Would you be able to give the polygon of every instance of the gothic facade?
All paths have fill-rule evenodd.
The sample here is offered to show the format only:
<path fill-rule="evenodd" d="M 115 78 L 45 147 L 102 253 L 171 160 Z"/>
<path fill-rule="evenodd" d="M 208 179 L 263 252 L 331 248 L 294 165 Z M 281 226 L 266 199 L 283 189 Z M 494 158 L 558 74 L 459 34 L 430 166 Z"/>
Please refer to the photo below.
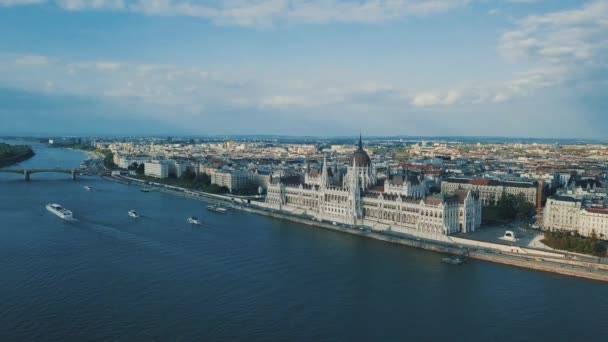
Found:
<path fill-rule="evenodd" d="M 384 186 L 377 186 L 377 175 L 369 157 L 364 150 L 360 138 L 358 147 L 350 159 L 347 171 L 340 185 L 337 178 L 331 176 L 331 171 L 325 160 L 319 174 L 307 174 L 303 184 L 285 184 L 280 180 L 269 185 L 266 198 L 266 205 L 274 209 L 296 211 L 314 216 L 316 219 L 352 225 L 373 226 L 377 224 L 413 229 L 425 232 L 443 234 L 465 233 L 473 231 L 481 225 L 481 202 L 477 193 L 465 190 L 458 190 L 452 195 L 426 196 L 422 183 L 413 184 L 409 180 L 404 183 L 394 178 L 386 179 Z"/>

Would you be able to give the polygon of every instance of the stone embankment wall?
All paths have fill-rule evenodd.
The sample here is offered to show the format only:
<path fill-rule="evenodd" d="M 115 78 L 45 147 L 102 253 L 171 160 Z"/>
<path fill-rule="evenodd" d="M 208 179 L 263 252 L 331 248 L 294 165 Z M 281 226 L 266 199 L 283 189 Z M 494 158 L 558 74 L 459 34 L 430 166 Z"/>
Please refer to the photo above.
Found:
<path fill-rule="evenodd" d="M 250 206 L 240 208 L 245 211 L 300 223 L 315 227 L 368 237 L 383 241 L 444 253 L 466 255 L 471 258 L 530 269 L 608 282 L 607 265 L 603 265 L 581 262 L 563 260 L 553 259 L 539 259 L 538 254 L 525 253 L 518 255 L 507 250 L 508 256 L 500 251 L 493 249 L 493 245 L 504 247 L 508 246 L 487 243 L 486 248 L 489 252 L 479 251 L 472 251 L 468 248 L 461 248 L 457 246 L 449 246 L 438 244 L 440 241 L 435 242 L 390 236 L 372 231 L 368 232 L 357 229 L 338 226 L 332 224 L 315 221 L 305 218 L 296 217 L 276 211 L 268 211 Z M 559 254 L 554 253 L 531 250 L 535 253 L 548 253 L 551 257 Z M 458 238 L 460 242 L 477 242 L 477 241 Z"/>

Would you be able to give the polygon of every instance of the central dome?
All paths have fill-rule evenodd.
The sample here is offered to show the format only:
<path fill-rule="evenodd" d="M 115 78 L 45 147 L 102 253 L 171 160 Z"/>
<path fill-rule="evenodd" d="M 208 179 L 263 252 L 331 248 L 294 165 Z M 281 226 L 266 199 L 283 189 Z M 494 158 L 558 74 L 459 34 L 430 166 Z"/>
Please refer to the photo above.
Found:
<path fill-rule="evenodd" d="M 353 154 L 350 159 L 350 160 L 349 166 L 353 166 L 353 162 L 356 167 L 369 167 L 371 164 L 371 160 L 369 156 L 363 149 L 362 141 L 360 135 L 359 145 L 358 143 L 358 148 Z"/>

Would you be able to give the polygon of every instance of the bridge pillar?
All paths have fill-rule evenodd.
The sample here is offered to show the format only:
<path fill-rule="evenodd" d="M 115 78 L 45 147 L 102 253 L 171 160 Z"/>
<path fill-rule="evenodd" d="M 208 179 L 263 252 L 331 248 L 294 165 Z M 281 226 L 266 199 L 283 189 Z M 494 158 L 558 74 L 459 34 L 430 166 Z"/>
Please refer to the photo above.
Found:
<path fill-rule="evenodd" d="M 76 180 L 76 170 L 72 169 L 74 170 L 71 170 L 71 172 L 72 180 Z"/>
<path fill-rule="evenodd" d="M 24 170 L 24 177 L 25 181 L 30 181 L 30 171 L 26 170 Z"/>

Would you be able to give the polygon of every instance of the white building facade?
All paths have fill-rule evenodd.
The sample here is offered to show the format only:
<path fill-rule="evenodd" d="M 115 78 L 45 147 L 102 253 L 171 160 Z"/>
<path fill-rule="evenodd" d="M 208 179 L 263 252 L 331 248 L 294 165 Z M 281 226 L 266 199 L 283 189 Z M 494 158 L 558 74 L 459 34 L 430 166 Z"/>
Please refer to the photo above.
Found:
<path fill-rule="evenodd" d="M 608 209 L 604 208 L 584 208 L 581 201 L 572 197 L 564 196 L 555 196 L 548 199 L 543 214 L 543 229 L 551 231 L 563 231 L 578 232 L 580 235 L 590 237 L 594 232 L 597 237 L 604 240 L 608 240 Z"/>
<path fill-rule="evenodd" d="M 211 175 L 211 184 L 214 184 L 227 187 L 231 192 L 236 190 L 255 187 L 255 175 L 249 172 L 236 170 L 219 170 Z"/>
<path fill-rule="evenodd" d="M 144 163 L 144 175 L 159 178 L 167 178 L 169 175 L 169 167 L 166 162 L 162 161 L 150 161 Z"/>
<path fill-rule="evenodd" d="M 536 205 L 537 193 L 537 184 L 530 182 L 506 182 L 484 179 L 451 178 L 441 183 L 441 192 L 447 194 L 453 193 L 457 190 L 470 190 L 478 192 L 483 206 L 495 205 L 501 197 L 503 193 L 510 194 L 517 196 L 523 196 L 527 202 Z"/>
<path fill-rule="evenodd" d="M 390 188 L 388 193 L 381 188 L 375 187 L 377 180 L 369 157 L 362 147 L 361 138 L 358 147 L 351 158 L 350 164 L 341 186 L 331 183 L 327 166 L 325 161 L 319 179 L 315 179 L 309 184 L 285 184 L 281 181 L 274 182 L 268 187 L 266 202 L 268 206 L 281 210 L 298 210 L 313 216 L 317 219 L 353 225 L 373 226 L 378 223 L 394 227 L 407 228 L 430 233 L 447 235 L 475 231 L 481 224 L 481 202 L 478 195 L 472 191 L 458 190 L 454 195 L 420 196 L 419 198 L 408 196 L 394 188 Z"/>

